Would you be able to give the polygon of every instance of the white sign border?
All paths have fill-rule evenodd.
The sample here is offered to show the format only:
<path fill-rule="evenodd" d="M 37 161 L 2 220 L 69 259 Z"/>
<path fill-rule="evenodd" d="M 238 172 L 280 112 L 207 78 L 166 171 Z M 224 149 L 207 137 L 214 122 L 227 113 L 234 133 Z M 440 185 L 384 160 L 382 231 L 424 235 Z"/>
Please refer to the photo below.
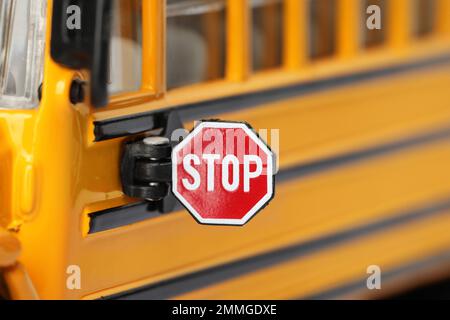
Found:
<path fill-rule="evenodd" d="M 212 128 L 223 129 L 237 129 L 239 128 L 245 131 L 267 155 L 267 173 L 273 173 L 273 153 L 267 146 L 255 133 L 247 124 L 238 122 L 205 121 L 197 125 L 193 131 L 179 144 L 173 149 L 172 156 L 172 191 L 178 199 L 195 218 L 199 223 L 207 225 L 217 225 L 240 226 L 244 225 L 272 199 L 274 192 L 274 178 L 273 174 L 267 174 L 267 183 L 268 189 L 266 195 L 241 219 L 206 219 L 202 217 L 177 190 L 177 186 L 178 174 L 177 175 L 178 160 L 177 153 L 183 149 L 192 139 L 204 129 Z"/>

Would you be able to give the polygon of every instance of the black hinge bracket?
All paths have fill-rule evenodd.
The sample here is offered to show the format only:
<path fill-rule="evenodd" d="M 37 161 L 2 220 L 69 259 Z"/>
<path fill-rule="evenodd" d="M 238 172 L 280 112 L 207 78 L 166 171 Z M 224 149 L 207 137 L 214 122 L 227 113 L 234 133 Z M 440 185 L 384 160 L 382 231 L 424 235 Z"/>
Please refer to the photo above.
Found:
<path fill-rule="evenodd" d="M 163 115 L 158 114 L 157 126 L 150 132 L 125 142 L 123 150 L 120 169 L 121 175 L 122 188 L 125 195 L 134 198 L 147 200 L 157 205 L 158 210 L 163 213 L 172 211 L 177 203 L 177 201 L 170 191 L 172 180 L 172 166 L 171 155 L 173 148 L 179 141 L 172 141 L 172 132 L 177 129 L 183 128 L 182 124 L 176 112 L 169 112 Z"/>

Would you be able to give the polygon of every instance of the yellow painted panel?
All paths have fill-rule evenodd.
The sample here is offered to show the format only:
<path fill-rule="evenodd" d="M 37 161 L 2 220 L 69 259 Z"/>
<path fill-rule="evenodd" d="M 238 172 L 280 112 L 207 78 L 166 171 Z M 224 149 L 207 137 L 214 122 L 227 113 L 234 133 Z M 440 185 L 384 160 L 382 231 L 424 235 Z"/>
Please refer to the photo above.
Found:
<path fill-rule="evenodd" d="M 450 245 L 450 234 L 447 230 L 450 226 L 450 211 L 432 217 L 403 226 L 390 229 L 357 239 L 351 242 L 335 246 L 321 252 L 314 253 L 274 267 L 267 270 L 262 270 L 219 284 L 176 297 L 178 299 L 289 299 L 313 296 L 324 292 L 359 280 L 363 286 L 368 276 L 366 271 L 369 266 L 376 265 L 380 267 L 383 274 L 396 268 L 449 251 Z"/>
<path fill-rule="evenodd" d="M 360 48 L 360 38 L 361 6 L 362 2 L 359 0 L 341 0 L 337 2 L 337 10 L 338 14 L 337 23 L 337 36 L 338 56 L 342 59 L 350 59 L 357 55 Z"/>
<path fill-rule="evenodd" d="M 409 46 L 411 41 L 412 35 L 412 30 L 411 26 L 413 25 L 412 21 L 413 21 L 411 13 L 412 13 L 412 0 L 397 0 L 389 2 L 388 15 L 388 21 L 389 39 L 390 45 L 401 52 L 406 53 L 409 51 L 408 44 Z"/>
<path fill-rule="evenodd" d="M 342 230 L 351 229 L 399 214 L 406 210 L 448 197 L 450 193 L 450 170 L 447 165 L 450 160 L 449 142 L 442 142 L 326 172 L 283 184 L 278 185 L 276 199 L 248 225 L 241 229 L 218 227 L 213 228 L 199 225 L 186 213 L 173 214 L 120 229 L 90 236 L 71 249 L 73 255 L 85 271 L 86 283 L 94 286 L 83 288 L 83 293 L 88 294 L 108 287 L 117 288 L 97 293 L 92 298 L 158 281 L 223 263 L 297 242 L 303 242 Z"/>
<path fill-rule="evenodd" d="M 302 97 L 265 105 L 258 108 L 217 116 L 222 119 L 239 120 L 244 119 L 256 128 L 280 129 L 280 167 L 289 167 L 296 164 L 308 162 L 357 149 L 387 142 L 447 126 L 450 122 L 450 93 L 447 89 L 450 85 L 450 67 L 430 70 L 359 84 L 355 83 L 349 88 L 339 88 Z"/>

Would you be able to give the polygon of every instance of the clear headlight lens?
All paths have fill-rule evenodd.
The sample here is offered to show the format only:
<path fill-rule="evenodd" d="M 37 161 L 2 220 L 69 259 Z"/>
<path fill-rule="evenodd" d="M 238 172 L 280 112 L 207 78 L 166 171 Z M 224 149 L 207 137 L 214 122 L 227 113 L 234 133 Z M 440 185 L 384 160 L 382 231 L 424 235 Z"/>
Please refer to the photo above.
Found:
<path fill-rule="evenodd" d="M 43 64 L 45 40 L 46 12 L 46 0 L 0 0 L 0 109 L 31 109 L 36 107 L 39 103 L 38 95 L 39 87 L 42 81 L 43 73 Z"/>

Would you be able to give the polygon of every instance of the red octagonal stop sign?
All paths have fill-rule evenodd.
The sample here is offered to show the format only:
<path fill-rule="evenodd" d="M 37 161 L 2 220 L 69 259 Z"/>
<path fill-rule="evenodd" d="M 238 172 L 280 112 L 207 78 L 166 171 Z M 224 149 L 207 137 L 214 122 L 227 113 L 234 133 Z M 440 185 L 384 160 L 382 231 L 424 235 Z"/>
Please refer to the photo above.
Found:
<path fill-rule="evenodd" d="M 248 221 L 272 199 L 274 191 L 273 166 L 273 157 L 272 153 L 262 140 L 258 137 L 248 125 L 240 123 L 208 121 L 200 123 L 188 137 L 175 147 L 172 154 L 173 172 L 173 193 L 199 222 L 203 224 L 230 225 L 243 225 Z"/>

